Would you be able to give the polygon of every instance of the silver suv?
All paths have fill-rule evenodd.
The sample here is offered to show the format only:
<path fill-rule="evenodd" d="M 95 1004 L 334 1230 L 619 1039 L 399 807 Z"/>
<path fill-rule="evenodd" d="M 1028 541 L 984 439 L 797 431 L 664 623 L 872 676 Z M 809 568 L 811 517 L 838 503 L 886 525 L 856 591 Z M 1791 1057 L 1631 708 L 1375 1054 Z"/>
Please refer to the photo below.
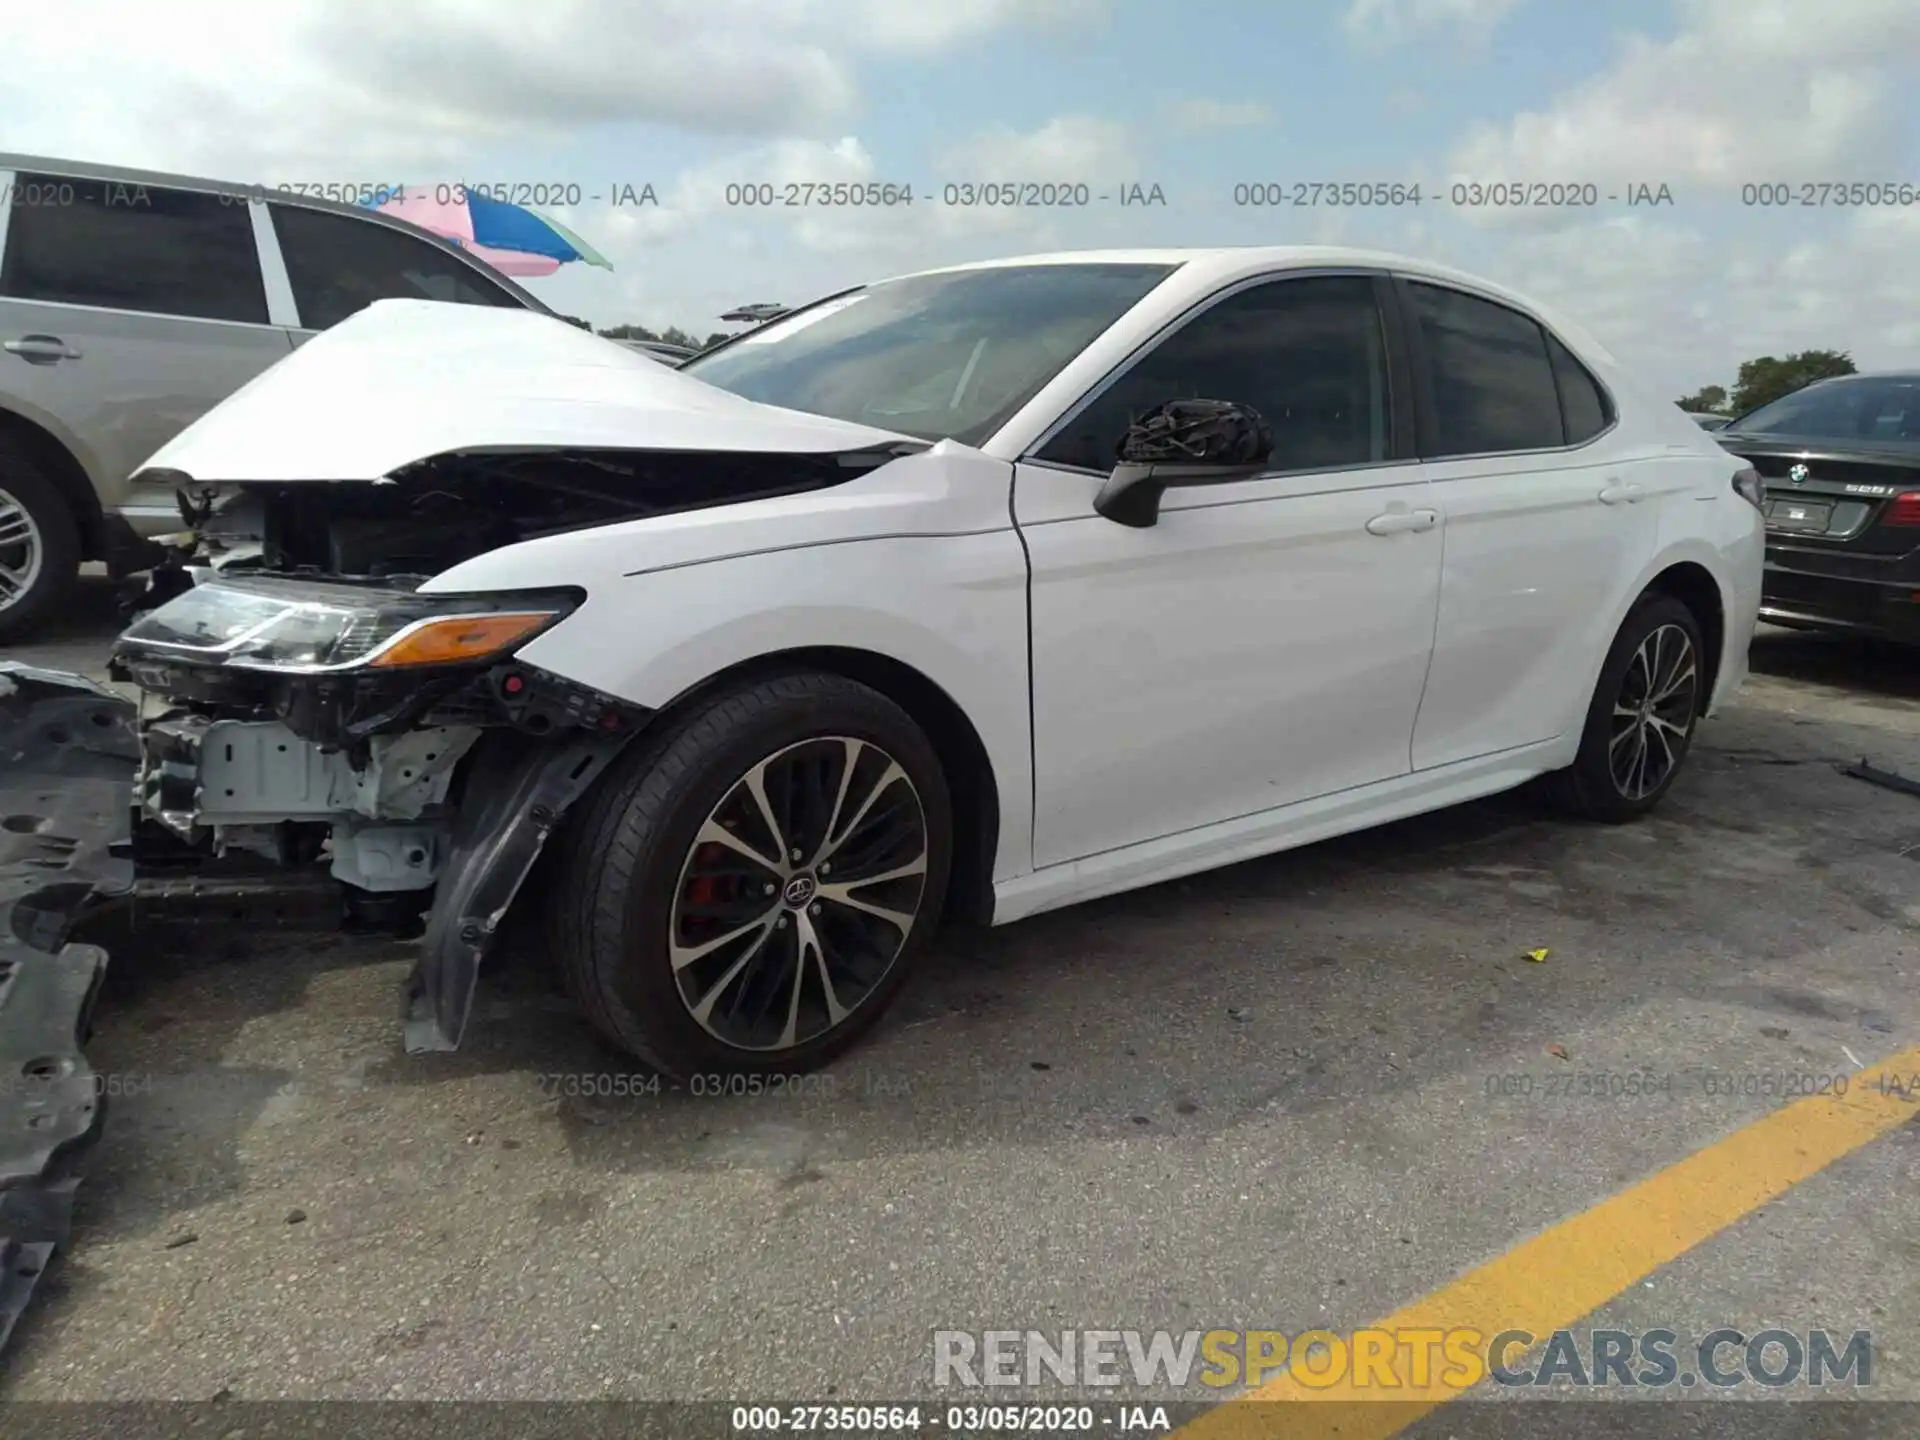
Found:
<path fill-rule="evenodd" d="M 180 430 L 312 335 L 380 298 L 423 298 L 555 312 L 445 239 L 346 202 L 187 177 L 0 153 L 0 591 L 0 641 L 20 638 L 56 609 L 83 561 L 102 560 L 116 576 L 143 569 L 154 558 L 151 537 L 183 528 L 175 496 L 130 488 L 130 473 Z"/>

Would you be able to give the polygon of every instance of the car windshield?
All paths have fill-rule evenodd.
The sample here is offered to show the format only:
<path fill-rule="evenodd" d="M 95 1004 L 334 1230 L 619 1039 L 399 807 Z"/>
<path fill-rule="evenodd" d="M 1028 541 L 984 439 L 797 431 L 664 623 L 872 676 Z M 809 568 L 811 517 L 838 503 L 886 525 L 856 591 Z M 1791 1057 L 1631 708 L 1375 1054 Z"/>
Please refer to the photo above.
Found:
<path fill-rule="evenodd" d="M 1865 441 L 1920 442 L 1920 376 L 1880 376 L 1838 379 L 1805 388 L 1759 408 L 1736 421 L 1731 428 L 1743 434 Z"/>
<path fill-rule="evenodd" d="M 746 398 L 929 439 L 980 444 L 1095 338 L 1173 272 L 1170 265 L 1088 263 L 989 267 L 899 279 L 843 294 L 782 318 L 682 367 L 683 372 Z"/>

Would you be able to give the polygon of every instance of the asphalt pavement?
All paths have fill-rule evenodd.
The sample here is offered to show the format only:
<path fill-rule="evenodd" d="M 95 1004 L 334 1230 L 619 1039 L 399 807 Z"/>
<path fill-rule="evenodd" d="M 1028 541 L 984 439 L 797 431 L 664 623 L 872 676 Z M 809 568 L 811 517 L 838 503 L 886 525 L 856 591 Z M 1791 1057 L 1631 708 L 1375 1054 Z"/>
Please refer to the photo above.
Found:
<path fill-rule="evenodd" d="M 219 926 L 166 953 L 116 952 L 88 1054 L 117 1092 L 79 1194 L 73 1243 L 0 1360 L 0 1400 L 611 1399 L 850 1402 L 933 1396 L 933 1331 L 1353 1329 L 1403 1308 L 1780 1109 L 1806 1077 L 1851 1076 L 1920 1042 L 1920 800 L 1838 773 L 1861 756 L 1920 777 L 1920 660 L 1852 642 L 1763 631 L 1738 702 L 1701 730 L 1687 773 L 1654 819 L 1622 828 L 1570 824 L 1509 796 L 942 943 L 872 1040 L 821 1076 L 778 1094 L 659 1092 L 593 1039 L 525 944 L 485 979 L 465 1048 L 413 1059 L 400 1050 L 401 943 L 244 936 Z M 1872 1399 L 1920 1401 L 1920 1121 L 1893 1125 L 1640 1277 L 1582 1325 L 1872 1333 Z M 36 663 L 97 668 L 112 622 L 96 591 L 60 637 L 13 653 Z"/>

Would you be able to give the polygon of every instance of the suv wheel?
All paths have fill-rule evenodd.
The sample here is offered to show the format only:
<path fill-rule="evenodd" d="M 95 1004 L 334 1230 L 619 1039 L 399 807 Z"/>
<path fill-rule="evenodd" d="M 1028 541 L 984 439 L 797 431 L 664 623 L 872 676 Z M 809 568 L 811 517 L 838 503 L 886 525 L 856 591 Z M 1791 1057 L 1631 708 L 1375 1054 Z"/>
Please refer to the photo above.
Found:
<path fill-rule="evenodd" d="M 1555 798 L 1579 814 L 1611 824 L 1631 820 L 1650 811 L 1671 787 L 1685 759 L 1712 680 L 1705 669 L 1705 650 L 1697 620 L 1687 606 L 1669 595 L 1652 595 L 1637 605 L 1619 631 L 1599 678 L 1574 765 L 1550 777 Z"/>
<path fill-rule="evenodd" d="M 30 454 L 0 436 L 0 642 L 24 638 L 58 605 L 78 575 L 80 543 L 76 520 L 57 487 L 47 477 Z"/>
<path fill-rule="evenodd" d="M 554 873 L 562 878 L 549 910 L 553 948 L 568 987 L 601 1032 L 643 1061 L 673 1077 L 708 1071 L 788 1073 L 824 1064 L 880 1018 L 939 919 L 951 858 L 951 801 L 941 766 L 924 733 L 900 707 L 871 688 L 832 674 L 804 672 L 765 679 L 716 696 L 620 762 L 568 826 Z"/>

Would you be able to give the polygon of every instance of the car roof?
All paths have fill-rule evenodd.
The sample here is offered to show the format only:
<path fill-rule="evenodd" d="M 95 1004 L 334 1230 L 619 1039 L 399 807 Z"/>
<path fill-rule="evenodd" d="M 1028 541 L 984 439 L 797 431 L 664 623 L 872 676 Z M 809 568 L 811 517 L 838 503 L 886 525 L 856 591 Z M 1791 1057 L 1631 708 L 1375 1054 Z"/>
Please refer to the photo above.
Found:
<path fill-rule="evenodd" d="M 933 268 L 892 278 L 904 279 L 985 269 L 1053 265 L 1118 264 L 1175 266 L 1179 273 L 1169 279 L 1198 296 L 1246 276 L 1290 269 L 1358 269 L 1383 270 L 1472 290 L 1534 314 L 1576 346 L 1614 365 L 1618 364 L 1607 348 L 1578 322 L 1528 296 L 1465 271 L 1398 253 L 1345 246 L 1237 246 L 1221 247 L 1115 249 L 1037 253 Z"/>
<path fill-rule="evenodd" d="M 1889 370 L 1885 371 L 1866 371 L 1826 377 L 1811 383 L 1818 384 L 1860 380 L 1887 380 L 1913 382 L 1920 382 L 1920 370 Z"/>
<path fill-rule="evenodd" d="M 351 204 L 280 188 L 52 157 L 0 152 L 0 171 L 50 174 L 73 179 L 159 188 L 185 189 L 225 195 L 238 199 L 271 198 L 274 202 L 326 212 L 396 229 L 425 240 L 475 266 L 517 298 L 526 308 L 550 315 L 558 313 L 539 298 L 450 241 L 411 222 Z"/>

